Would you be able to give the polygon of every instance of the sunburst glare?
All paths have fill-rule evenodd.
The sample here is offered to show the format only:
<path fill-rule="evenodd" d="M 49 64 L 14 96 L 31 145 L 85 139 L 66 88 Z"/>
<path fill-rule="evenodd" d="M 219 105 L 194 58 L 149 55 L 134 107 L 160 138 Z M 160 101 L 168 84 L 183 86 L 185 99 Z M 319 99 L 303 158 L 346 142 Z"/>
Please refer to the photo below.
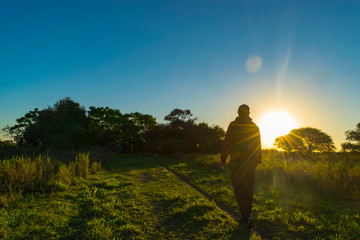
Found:
<path fill-rule="evenodd" d="M 294 118 L 285 112 L 279 111 L 273 111 L 266 114 L 260 119 L 259 124 L 262 142 L 264 147 L 272 147 L 274 142 L 275 138 L 289 133 L 292 129 L 297 128 L 297 123 Z"/>

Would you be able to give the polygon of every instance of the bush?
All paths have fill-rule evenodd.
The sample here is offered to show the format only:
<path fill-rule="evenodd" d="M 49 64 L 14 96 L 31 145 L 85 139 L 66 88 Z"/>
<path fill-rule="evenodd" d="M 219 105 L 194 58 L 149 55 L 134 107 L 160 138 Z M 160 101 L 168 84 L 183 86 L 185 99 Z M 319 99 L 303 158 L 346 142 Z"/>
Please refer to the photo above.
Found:
<path fill-rule="evenodd" d="M 93 175 L 94 174 L 100 171 L 101 167 L 101 163 L 99 162 L 94 162 L 91 164 L 90 171 Z"/>
<path fill-rule="evenodd" d="M 76 176 L 87 180 L 89 168 L 89 153 L 80 153 L 75 157 L 75 161 L 69 161 L 68 165 L 57 161 L 53 161 L 47 156 L 39 155 L 38 157 L 32 158 L 28 156 L 16 156 L 9 159 L 0 161 L 0 193 L 12 195 L 16 193 L 29 192 L 44 192 L 65 190 L 69 185 L 73 183 Z M 100 161 L 94 161 L 91 166 L 91 172 L 94 173 L 100 171 L 101 165 Z"/>
<path fill-rule="evenodd" d="M 64 184 L 70 185 L 71 183 L 73 178 L 75 177 L 74 164 L 71 164 L 71 163 L 67 166 L 63 164 L 60 163 L 60 164 L 56 179 L 60 182 Z"/>
<path fill-rule="evenodd" d="M 89 164 L 89 153 L 85 154 L 86 153 L 79 153 L 77 157 L 76 158 L 75 176 L 77 177 L 81 177 L 85 179 L 87 179 Z"/>
<path fill-rule="evenodd" d="M 14 157 L 9 160 L 5 160 L 1 161 L 0 166 L 0 191 L 3 193 L 7 193 L 14 194 L 12 193 L 30 192 L 35 191 L 44 190 L 54 175 L 54 165 L 50 161 L 49 157 L 44 157 L 40 155 L 40 156 L 33 160 L 29 157 L 24 156 L 20 156 Z"/>

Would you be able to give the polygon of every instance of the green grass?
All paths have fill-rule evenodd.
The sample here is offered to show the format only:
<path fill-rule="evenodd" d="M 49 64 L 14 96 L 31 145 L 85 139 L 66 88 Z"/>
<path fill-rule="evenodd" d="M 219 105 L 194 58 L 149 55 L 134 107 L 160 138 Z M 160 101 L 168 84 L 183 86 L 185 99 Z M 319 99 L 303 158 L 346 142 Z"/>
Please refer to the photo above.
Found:
<path fill-rule="evenodd" d="M 0 238 L 9 239 L 149 239 L 226 239 L 242 237 L 244 239 L 250 239 L 250 233 L 243 226 L 239 226 L 235 221 L 210 201 L 156 162 L 154 158 L 141 158 L 128 156 L 111 158 L 104 166 L 106 170 L 94 175 L 89 175 L 87 180 L 78 180 L 77 184 L 70 187 L 67 191 L 50 194 L 29 194 L 24 197 L 4 202 L 0 212 Z M 252 238 L 257 238 L 255 233 Z"/>
<path fill-rule="evenodd" d="M 254 231 L 248 231 L 242 224 L 238 224 L 233 218 L 239 218 L 239 212 L 230 183 L 228 171 L 221 170 L 217 164 L 218 155 L 204 156 L 185 156 L 179 159 L 173 159 L 157 157 L 125 156 L 116 155 L 102 163 L 103 170 L 96 174 L 89 174 L 86 179 L 76 178 L 74 183 L 63 192 L 49 193 L 31 193 L 12 199 L 2 197 L 0 203 L 0 239 L 357 239 L 360 232 L 360 202 L 321 194 L 309 184 L 300 185 L 290 181 L 283 175 L 258 174 L 256 182 L 253 212 L 256 222 Z"/>
<path fill-rule="evenodd" d="M 309 180 L 309 176 L 303 174 L 299 162 L 297 174 L 292 169 L 292 173 L 295 177 L 287 174 L 287 168 L 283 168 L 280 172 L 274 165 L 271 172 L 266 165 L 270 162 L 265 162 L 263 166 L 259 165 L 257 172 L 253 209 L 253 214 L 257 222 L 255 229 L 263 238 L 287 239 L 358 239 L 360 232 L 360 201 L 354 197 L 357 193 L 348 192 L 346 197 L 343 190 L 339 195 L 333 194 L 326 184 L 322 190 L 322 179 L 317 182 L 313 179 Z M 225 210 L 233 214 L 236 218 L 241 217 L 235 200 L 230 182 L 229 171 L 222 171 L 215 163 L 219 160 L 219 155 L 189 155 L 179 159 L 162 161 L 162 163 L 196 188 L 206 194 Z M 320 169 L 313 169 L 313 171 L 320 171 Z M 263 174 L 266 169 L 267 174 Z M 303 165 L 308 164 L 304 161 Z"/>

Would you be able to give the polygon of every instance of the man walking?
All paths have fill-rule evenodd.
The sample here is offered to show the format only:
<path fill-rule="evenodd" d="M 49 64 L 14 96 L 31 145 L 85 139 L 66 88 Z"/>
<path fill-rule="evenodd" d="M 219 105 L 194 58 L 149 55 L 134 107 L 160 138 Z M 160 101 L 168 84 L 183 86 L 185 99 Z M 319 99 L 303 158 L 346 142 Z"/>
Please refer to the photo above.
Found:
<path fill-rule="evenodd" d="M 238 117 L 230 123 L 224 140 L 222 153 L 220 158 L 222 169 L 226 164 L 226 159 L 230 153 L 230 168 L 231 180 L 236 199 L 239 205 L 242 218 L 241 220 L 246 223 L 249 228 L 253 228 L 253 219 L 251 215 L 251 211 L 253 198 L 253 194 L 255 171 L 257 164 L 259 164 L 261 160 L 261 145 L 259 129 L 249 116 L 250 112 L 249 105 L 243 104 L 238 109 Z"/>

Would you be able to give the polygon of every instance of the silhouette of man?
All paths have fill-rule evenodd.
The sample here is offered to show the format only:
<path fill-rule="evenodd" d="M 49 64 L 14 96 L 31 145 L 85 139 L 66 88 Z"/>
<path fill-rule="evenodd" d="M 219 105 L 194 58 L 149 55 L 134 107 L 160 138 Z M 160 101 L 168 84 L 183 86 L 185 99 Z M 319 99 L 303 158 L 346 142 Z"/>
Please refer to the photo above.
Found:
<path fill-rule="evenodd" d="M 253 194 L 255 171 L 257 164 L 259 164 L 261 160 L 261 145 L 259 129 L 249 116 L 250 112 L 249 105 L 243 104 L 238 109 L 238 117 L 230 123 L 224 140 L 222 153 L 220 158 L 221 167 L 224 168 L 226 164 L 226 159 L 230 153 L 230 168 L 231 180 L 236 199 L 239 205 L 242 218 L 241 220 L 246 223 L 249 228 L 253 228 L 253 219 L 251 215 L 251 211 L 253 198 Z"/>

